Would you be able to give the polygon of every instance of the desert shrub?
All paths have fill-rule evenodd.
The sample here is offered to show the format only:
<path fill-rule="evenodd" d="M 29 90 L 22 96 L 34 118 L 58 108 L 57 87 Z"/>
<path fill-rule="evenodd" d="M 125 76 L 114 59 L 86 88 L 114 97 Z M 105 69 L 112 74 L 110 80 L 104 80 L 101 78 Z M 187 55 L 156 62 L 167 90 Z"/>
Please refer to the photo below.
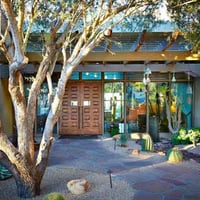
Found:
<path fill-rule="evenodd" d="M 193 128 L 188 130 L 188 135 L 190 142 L 192 142 L 195 146 L 196 144 L 196 143 L 200 141 L 200 129 L 198 128 Z"/>
<path fill-rule="evenodd" d="M 185 128 L 181 127 L 178 132 L 178 133 L 173 134 L 171 138 L 171 140 L 172 144 L 176 145 L 185 144 L 189 144 L 190 142 L 190 141 L 187 135 L 187 130 Z"/>
<path fill-rule="evenodd" d="M 200 128 L 194 128 L 187 130 L 185 128 L 181 127 L 179 131 L 178 132 L 178 133 L 172 135 L 171 140 L 172 144 L 176 145 L 183 144 L 189 144 L 193 143 L 195 145 L 196 143 L 200 141 Z"/>

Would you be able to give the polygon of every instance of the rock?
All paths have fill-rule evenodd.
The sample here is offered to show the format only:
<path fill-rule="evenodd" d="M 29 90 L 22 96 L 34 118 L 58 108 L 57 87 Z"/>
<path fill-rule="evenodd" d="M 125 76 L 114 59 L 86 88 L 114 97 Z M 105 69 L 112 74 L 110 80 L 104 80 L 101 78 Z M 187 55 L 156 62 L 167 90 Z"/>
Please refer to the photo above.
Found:
<path fill-rule="evenodd" d="M 139 155 L 140 151 L 139 149 L 135 149 L 132 151 L 132 155 Z"/>
<path fill-rule="evenodd" d="M 159 151 L 158 154 L 162 156 L 165 156 L 167 154 L 165 152 L 161 151 Z"/>
<path fill-rule="evenodd" d="M 158 142 L 154 144 L 154 148 L 155 152 L 165 152 L 169 149 L 172 148 L 173 145 L 172 145 L 170 141 L 165 140 L 161 140 L 161 142 Z"/>
<path fill-rule="evenodd" d="M 67 187 L 69 191 L 73 194 L 80 195 L 78 194 L 82 194 L 86 192 L 90 189 L 91 185 L 87 180 L 83 179 L 75 179 L 77 180 L 72 180 L 67 183 Z"/>

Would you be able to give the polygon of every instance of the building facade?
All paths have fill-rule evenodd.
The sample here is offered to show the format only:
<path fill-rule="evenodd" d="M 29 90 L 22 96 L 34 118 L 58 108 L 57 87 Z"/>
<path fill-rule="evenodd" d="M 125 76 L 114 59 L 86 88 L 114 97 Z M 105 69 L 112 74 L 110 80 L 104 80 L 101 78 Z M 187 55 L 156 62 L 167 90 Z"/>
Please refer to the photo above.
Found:
<path fill-rule="evenodd" d="M 123 133 L 140 132 L 149 131 L 153 133 L 169 131 L 168 126 L 166 98 L 170 99 L 170 108 L 171 118 L 175 117 L 178 109 L 181 108 L 181 126 L 188 128 L 200 126 L 200 120 L 198 116 L 198 111 L 200 104 L 198 100 L 200 95 L 198 88 L 200 73 L 199 63 L 200 57 L 191 54 L 187 49 L 187 43 L 180 35 L 174 41 L 172 33 L 114 33 L 112 39 L 108 41 L 104 41 L 91 52 L 80 64 L 73 73 L 68 81 L 62 107 L 62 113 L 56 126 L 54 132 L 61 135 L 79 134 L 91 135 Z M 10 101 L 6 86 L 6 82 L 8 77 L 8 66 L 5 64 L 0 67 L 1 73 L 1 79 L 0 90 L 2 98 L 0 103 L 1 107 L 6 107 L 5 112 L 1 113 L 1 118 L 6 120 L 7 124 L 5 128 L 6 132 L 12 132 L 12 127 L 14 123 L 11 101 Z M 38 107 L 37 114 L 36 133 L 41 133 L 49 107 L 47 101 L 48 90 L 46 82 L 44 83 L 38 96 Z M 39 52 L 32 50 L 27 53 L 30 61 L 23 73 L 28 77 L 34 73 L 40 60 Z M 62 64 L 62 60 L 58 60 L 53 76 L 54 88 L 56 90 L 56 83 L 58 79 Z M 27 95 L 30 83 L 27 80 L 26 87 Z M 7 117 L 7 112 L 11 117 Z"/>

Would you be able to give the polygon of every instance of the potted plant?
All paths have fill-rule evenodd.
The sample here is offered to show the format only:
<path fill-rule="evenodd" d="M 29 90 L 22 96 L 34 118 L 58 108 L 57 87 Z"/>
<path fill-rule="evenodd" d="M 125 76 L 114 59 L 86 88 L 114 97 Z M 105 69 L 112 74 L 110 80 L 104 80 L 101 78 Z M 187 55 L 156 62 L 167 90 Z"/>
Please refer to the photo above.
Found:
<path fill-rule="evenodd" d="M 113 137 L 115 135 L 119 134 L 119 128 L 116 124 L 112 123 L 110 127 L 110 136 Z"/>
<path fill-rule="evenodd" d="M 124 133 L 123 132 L 120 136 L 120 143 L 121 147 L 126 147 L 127 145 L 127 135 Z"/>

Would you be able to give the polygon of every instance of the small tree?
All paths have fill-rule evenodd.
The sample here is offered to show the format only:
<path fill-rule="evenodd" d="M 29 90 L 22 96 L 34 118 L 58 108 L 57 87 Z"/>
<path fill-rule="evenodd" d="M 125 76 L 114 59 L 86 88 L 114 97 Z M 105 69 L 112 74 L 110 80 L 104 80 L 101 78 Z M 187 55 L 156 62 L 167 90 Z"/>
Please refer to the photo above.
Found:
<path fill-rule="evenodd" d="M 94 0 L 84 0 L 80 1 L 74 0 L 65 1 L 43 0 L 30 0 L 26 1 L 22 0 L 1 0 L 1 29 L 0 48 L 8 62 L 9 66 L 9 89 L 14 109 L 18 140 L 18 147 L 15 147 L 4 133 L 0 131 L 0 160 L 12 173 L 16 181 L 18 196 L 25 198 L 29 198 L 39 194 L 41 181 L 47 165 L 49 154 L 53 139 L 53 128 L 58 119 L 60 113 L 64 93 L 67 82 L 72 72 L 91 51 L 97 45 L 103 40 L 109 40 L 112 34 L 112 29 L 126 17 L 131 14 L 136 13 L 152 13 L 157 3 L 156 1 L 140 1 L 128 0 L 120 1 Z M 29 62 L 28 58 L 26 55 L 27 44 L 30 34 L 34 27 L 41 27 L 50 34 L 43 34 L 44 47 L 42 53 L 42 58 L 28 95 L 28 100 L 26 100 L 24 90 L 24 78 L 22 72 Z M 49 90 L 49 96 L 50 108 L 43 131 L 43 134 L 38 153 L 39 154 L 35 155 L 33 133 L 36 116 L 36 102 L 40 87 L 46 78 L 47 79 Z M 62 68 L 58 82 L 55 96 L 52 96 L 52 86 L 51 77 L 53 73 L 56 62 L 59 56 L 63 58 Z M 71 49 L 69 57 L 66 51 L 67 47 Z"/>

